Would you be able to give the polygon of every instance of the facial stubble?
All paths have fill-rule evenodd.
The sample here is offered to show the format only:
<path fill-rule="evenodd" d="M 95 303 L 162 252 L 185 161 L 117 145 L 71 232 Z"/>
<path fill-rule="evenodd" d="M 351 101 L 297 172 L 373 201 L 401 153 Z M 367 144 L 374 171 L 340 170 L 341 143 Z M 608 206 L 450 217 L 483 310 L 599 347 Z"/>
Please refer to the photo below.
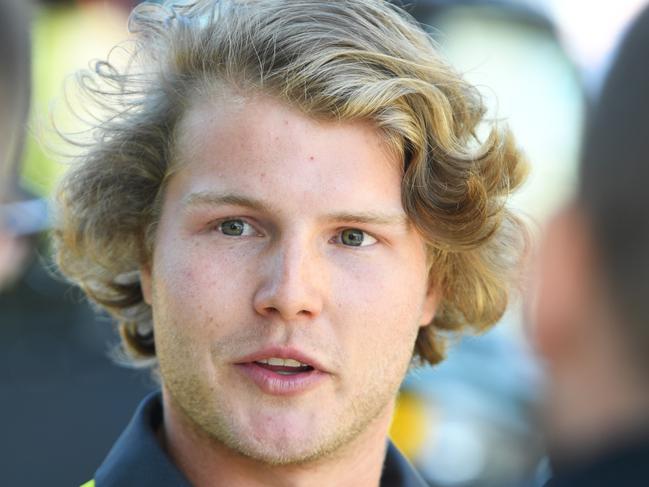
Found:
<path fill-rule="evenodd" d="M 225 450 L 268 466 L 296 466 L 314 464 L 344 456 L 353 446 L 356 440 L 373 428 L 374 424 L 382 420 L 391 414 L 398 390 L 410 362 L 416 334 L 403 338 L 401 347 L 395 347 L 380 360 L 375 360 L 373 366 L 367 369 L 368 375 L 363 382 L 364 388 L 354 388 L 354 394 L 348 398 L 336 418 L 330 411 L 323 411 L 329 415 L 319 430 L 308 436 L 310 442 L 291 443 L 289 451 L 284 443 L 242 434 L 240 430 L 246 428 L 227 410 L 233 408 L 222 395 L 228 391 L 216 391 L 209 384 L 217 384 L 215 368 L 201 372 L 194 367 L 178 364 L 190 364 L 200 354 L 190 339 L 173 332 L 165 335 L 174 338 L 168 345 L 163 338 L 157 346 L 163 385 L 173 405 L 181 414 L 187 427 L 192 428 L 192 435 L 203 439 L 217 451 Z M 296 398 L 267 398 L 261 397 L 258 402 L 263 409 L 265 403 L 273 408 L 282 407 L 295 407 Z M 304 397 L 299 400 L 308 403 L 315 415 L 323 413 L 321 406 L 315 398 Z M 340 384 L 341 378 L 334 375 L 328 379 L 334 382 L 332 389 L 351 386 Z M 179 324 L 167 324 L 177 331 Z M 211 378 L 202 377 L 201 373 L 212 374 Z M 219 360 L 215 356 L 211 365 L 216 368 L 214 362 Z"/>

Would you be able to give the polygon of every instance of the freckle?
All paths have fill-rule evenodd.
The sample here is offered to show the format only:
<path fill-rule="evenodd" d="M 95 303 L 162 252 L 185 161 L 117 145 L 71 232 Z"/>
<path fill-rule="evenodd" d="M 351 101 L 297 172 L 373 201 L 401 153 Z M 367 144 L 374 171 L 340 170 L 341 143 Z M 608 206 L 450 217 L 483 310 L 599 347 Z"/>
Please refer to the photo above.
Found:
<path fill-rule="evenodd" d="M 314 159 L 314 156 L 310 156 L 309 159 L 310 161 L 314 161 L 315 157 Z"/>

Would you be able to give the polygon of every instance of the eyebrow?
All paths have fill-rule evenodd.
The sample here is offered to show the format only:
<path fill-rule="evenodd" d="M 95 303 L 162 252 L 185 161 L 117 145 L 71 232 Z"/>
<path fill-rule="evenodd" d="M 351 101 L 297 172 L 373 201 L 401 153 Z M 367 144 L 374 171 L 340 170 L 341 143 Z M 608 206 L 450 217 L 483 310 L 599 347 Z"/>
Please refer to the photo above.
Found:
<path fill-rule="evenodd" d="M 244 195 L 233 193 L 221 193 L 208 191 L 194 192 L 184 198 L 181 204 L 184 210 L 188 210 L 192 207 L 201 206 L 218 206 L 229 205 L 243 207 L 266 213 L 274 213 L 273 208 L 261 200 Z M 401 226 L 406 228 L 410 228 L 410 221 L 405 213 L 385 213 L 372 211 L 350 212 L 343 211 L 324 215 L 323 220 L 329 222 L 343 222 L 349 224 L 368 224 L 386 226 Z"/>
<path fill-rule="evenodd" d="M 387 214 L 375 212 L 361 212 L 357 213 L 341 212 L 326 215 L 325 220 L 333 222 L 344 222 L 348 224 L 367 224 L 387 226 L 398 226 L 409 227 L 409 220 L 405 214 Z"/>
<path fill-rule="evenodd" d="M 262 201 L 254 198 L 238 194 L 230 193 L 221 193 L 206 191 L 203 191 L 190 194 L 184 198 L 181 204 L 184 209 L 188 209 L 197 206 L 217 206 L 228 205 L 245 207 L 264 212 L 271 212 L 271 208 Z"/>

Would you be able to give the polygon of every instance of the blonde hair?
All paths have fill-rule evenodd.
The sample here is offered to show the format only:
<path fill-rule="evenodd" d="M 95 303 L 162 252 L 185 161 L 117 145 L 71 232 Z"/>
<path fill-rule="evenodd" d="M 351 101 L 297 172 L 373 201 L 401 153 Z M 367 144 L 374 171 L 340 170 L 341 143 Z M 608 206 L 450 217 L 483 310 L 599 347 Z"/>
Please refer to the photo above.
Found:
<path fill-rule="evenodd" d="M 210 1 L 165 5 L 142 4 L 131 13 L 130 28 L 135 35 L 131 64 L 122 72 L 105 60 L 79 77 L 81 88 L 105 113 L 92 129 L 93 139 L 63 181 L 59 193 L 59 223 L 55 236 L 57 259 L 61 270 L 82 287 L 89 297 L 110 312 L 119 322 L 124 349 L 135 363 L 155 363 L 150 307 L 144 302 L 137 269 L 150 258 L 165 184 L 174 162 L 174 132 L 193 94 L 222 85 L 269 95 L 315 118 L 344 121 L 369 120 L 383 133 L 388 144 L 403 158 L 402 198 L 405 212 L 428 242 L 431 284 L 442 289 L 442 297 L 435 320 L 419 334 L 414 351 L 421 359 L 434 364 L 443 359 L 443 331 L 484 330 L 502 316 L 527 240 L 524 223 L 504 205 L 509 194 L 521 183 L 527 168 L 507 128 L 491 126 L 485 141 L 478 140 L 477 131 L 486 113 L 480 95 L 443 61 L 429 36 L 405 13 L 381 0 L 345 0 L 333 2 L 310 0 Z"/>

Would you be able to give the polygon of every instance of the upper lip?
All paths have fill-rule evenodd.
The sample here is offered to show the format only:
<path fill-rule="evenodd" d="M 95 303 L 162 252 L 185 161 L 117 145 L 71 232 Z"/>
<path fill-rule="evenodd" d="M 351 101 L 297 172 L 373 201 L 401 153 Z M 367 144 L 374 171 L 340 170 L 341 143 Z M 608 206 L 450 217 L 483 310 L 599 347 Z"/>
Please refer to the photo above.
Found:
<path fill-rule="evenodd" d="M 327 372 L 323 365 L 316 359 L 301 351 L 294 348 L 277 346 L 273 346 L 269 347 L 266 347 L 236 360 L 235 363 L 240 364 L 253 362 L 273 358 L 292 359 L 308 365 L 322 372 Z"/>

